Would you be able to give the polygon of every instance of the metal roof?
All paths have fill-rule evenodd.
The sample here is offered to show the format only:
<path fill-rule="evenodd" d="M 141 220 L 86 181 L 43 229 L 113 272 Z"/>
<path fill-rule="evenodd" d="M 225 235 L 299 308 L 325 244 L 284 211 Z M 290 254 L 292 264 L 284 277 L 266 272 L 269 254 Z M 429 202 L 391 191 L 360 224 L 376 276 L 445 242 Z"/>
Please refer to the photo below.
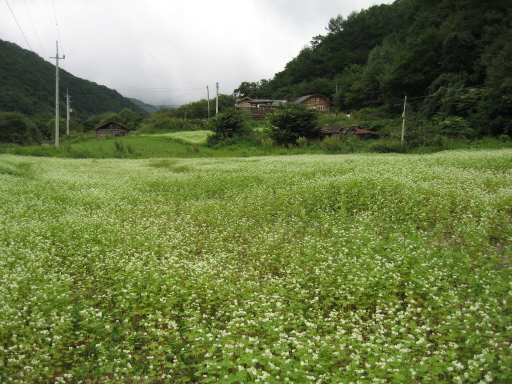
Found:
<path fill-rule="evenodd" d="M 377 132 L 372 131 L 363 129 L 357 125 L 348 125 L 346 126 L 334 125 L 332 126 L 328 126 L 321 128 L 322 132 L 330 134 L 342 134 L 365 135 L 375 135 L 380 136 Z"/>
<path fill-rule="evenodd" d="M 100 129 L 105 128 L 111 125 L 115 125 L 123 129 L 130 131 L 131 129 L 118 123 L 114 121 L 109 121 L 109 122 L 102 124 L 99 126 L 94 128 L 94 130 L 96 130 Z"/>

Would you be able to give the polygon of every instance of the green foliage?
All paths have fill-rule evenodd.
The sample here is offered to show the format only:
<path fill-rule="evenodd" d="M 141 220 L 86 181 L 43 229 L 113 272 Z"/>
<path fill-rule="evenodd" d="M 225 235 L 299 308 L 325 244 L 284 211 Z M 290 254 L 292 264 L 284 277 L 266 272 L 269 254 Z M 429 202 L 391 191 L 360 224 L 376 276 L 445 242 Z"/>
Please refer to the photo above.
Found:
<path fill-rule="evenodd" d="M 143 109 L 146 113 L 151 115 L 152 114 L 160 110 L 160 107 L 153 105 L 147 104 L 140 100 L 132 98 L 128 98 L 132 103 Z"/>
<path fill-rule="evenodd" d="M 147 117 L 147 113 L 143 112 L 137 112 L 132 109 L 128 108 L 123 108 L 119 113 L 120 121 L 115 121 L 127 127 L 132 130 L 136 130 L 139 126 L 142 121 Z"/>
<path fill-rule="evenodd" d="M 54 115 L 55 101 L 55 67 L 34 53 L 23 49 L 14 44 L 0 40 L 0 86 L 2 90 L 0 94 L 0 111 L 14 112 L 20 112 L 30 117 L 50 119 Z M 109 111 L 119 111 L 128 108 L 140 113 L 146 114 L 143 109 L 135 105 L 116 91 L 89 81 L 78 78 L 60 68 L 60 86 L 62 91 L 69 89 L 73 106 L 73 114 L 84 120 L 93 115 L 97 115 Z M 60 105 L 65 105 L 65 95 L 61 93 Z"/>
<path fill-rule="evenodd" d="M 237 97 L 242 98 L 246 97 L 250 95 L 258 88 L 259 84 L 254 82 L 242 82 L 238 88 L 234 90 L 234 92 Z"/>
<path fill-rule="evenodd" d="M 405 153 L 407 149 L 405 145 L 400 142 L 402 141 L 396 140 L 386 140 L 382 139 L 384 140 L 380 140 L 372 142 L 368 145 L 368 149 L 370 152 L 383 153 Z"/>
<path fill-rule="evenodd" d="M 156 112 L 147 118 L 145 122 L 139 127 L 138 132 L 143 133 L 157 133 L 170 132 L 193 131 L 207 129 L 207 122 L 201 119 L 196 119 L 176 117 L 176 114 L 174 110 L 164 109 Z"/>
<path fill-rule="evenodd" d="M 42 135 L 35 124 L 25 116 L 18 112 L 0 112 L 0 143 L 11 143 L 21 145 L 27 145 L 35 143 L 41 143 L 42 139 Z"/>
<path fill-rule="evenodd" d="M 173 111 L 173 112 L 176 117 L 192 119 L 206 119 L 215 115 L 216 105 L 216 98 L 210 99 L 209 108 L 208 107 L 208 100 L 204 99 L 186 104 L 181 106 Z M 227 109 L 234 107 L 235 103 L 235 97 L 231 95 L 219 94 L 218 109 L 220 114 Z"/>
<path fill-rule="evenodd" d="M 319 145 L 325 153 L 332 154 L 339 154 L 343 153 L 346 154 L 364 152 L 369 152 L 369 143 L 359 139 L 359 138 L 353 136 L 349 136 L 341 138 L 336 137 L 326 136 L 319 144 Z"/>
<path fill-rule="evenodd" d="M 114 146 L 115 152 L 116 152 L 121 155 L 131 154 L 135 153 L 135 150 L 133 145 L 129 144 L 122 140 L 114 140 Z"/>
<path fill-rule="evenodd" d="M 467 73 L 471 72 L 474 61 L 477 56 L 477 42 L 471 31 L 462 31 L 464 32 L 455 31 L 446 37 L 443 43 L 443 50 L 441 62 L 443 71 L 445 72 L 462 73 Z"/>
<path fill-rule="evenodd" d="M 442 34 L 435 28 L 431 27 L 424 31 L 419 32 L 413 37 L 408 39 L 403 49 L 395 60 L 392 67 L 388 85 L 390 94 L 396 96 L 405 94 L 415 96 L 422 95 L 431 82 L 434 81 L 441 72 L 439 64 L 439 56 L 441 55 L 442 43 Z"/>
<path fill-rule="evenodd" d="M 289 103 L 277 111 L 269 115 L 269 121 L 271 125 L 271 137 L 277 144 L 287 146 L 296 143 L 299 138 L 303 137 L 309 140 L 321 137 L 321 133 L 318 126 L 319 113 L 317 110 L 308 108 L 306 105 L 300 104 Z"/>
<path fill-rule="evenodd" d="M 53 142 L 55 138 L 55 119 L 49 119 L 47 123 L 44 131 L 46 138 L 51 140 Z M 66 120 L 60 117 L 59 122 L 59 137 L 65 135 L 66 131 Z"/>
<path fill-rule="evenodd" d="M 366 105 L 366 100 L 368 97 L 368 87 L 364 79 L 363 67 L 354 64 L 352 66 L 345 68 L 342 75 L 337 77 L 336 81 L 338 86 L 338 91 L 335 95 L 333 101 L 338 110 L 343 111 L 349 111 L 353 109 L 360 109 Z"/>
<path fill-rule="evenodd" d="M 333 100 L 337 111 L 350 111 L 383 105 L 397 117 L 402 113 L 400 104 L 406 94 L 413 103 L 419 119 L 459 117 L 465 119 L 477 135 L 498 135 L 511 132 L 509 78 L 512 68 L 512 8 L 506 1 L 492 2 L 478 2 L 470 0 L 446 0 L 430 1 L 405 0 L 376 6 L 346 16 L 340 15 L 329 20 L 326 36 L 314 36 L 310 46 L 305 47 L 273 79 L 250 83 L 244 82 L 237 90 L 239 95 L 283 99 L 306 94 L 313 89 Z M 413 113 L 412 105 L 408 113 Z"/>
<path fill-rule="evenodd" d="M 468 122 L 464 118 L 457 116 L 451 116 L 447 118 L 438 122 L 438 129 L 441 134 L 453 136 L 474 136 L 475 132 L 470 126 Z"/>
<path fill-rule="evenodd" d="M 225 109 L 225 111 L 216 115 L 211 121 L 211 129 L 214 134 L 207 139 L 210 144 L 216 143 L 220 143 L 229 141 L 235 138 L 242 138 L 247 136 L 251 131 L 250 127 L 248 123 L 250 117 L 246 112 L 238 110 L 235 108 Z"/>

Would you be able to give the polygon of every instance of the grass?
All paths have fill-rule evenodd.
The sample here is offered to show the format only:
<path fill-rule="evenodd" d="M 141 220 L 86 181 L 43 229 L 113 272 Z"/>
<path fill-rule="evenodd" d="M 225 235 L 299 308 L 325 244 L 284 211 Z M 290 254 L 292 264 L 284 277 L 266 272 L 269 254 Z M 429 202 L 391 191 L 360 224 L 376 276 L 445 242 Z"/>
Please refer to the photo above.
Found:
<path fill-rule="evenodd" d="M 154 136 L 160 136 L 172 138 L 178 141 L 181 141 L 185 143 L 196 144 L 205 144 L 208 136 L 213 133 L 212 131 L 202 130 L 197 131 L 190 131 L 174 132 L 157 135 L 151 135 Z"/>
<path fill-rule="evenodd" d="M 463 139 L 451 139 L 447 137 L 439 137 L 436 145 L 417 147 L 403 146 L 399 140 L 390 140 L 383 138 L 376 140 L 362 140 L 356 137 L 349 137 L 343 140 L 328 137 L 321 141 L 308 142 L 304 139 L 299 139 L 297 145 L 287 148 L 276 146 L 272 140 L 262 130 L 256 129 L 252 139 L 242 140 L 226 146 L 209 147 L 206 143 L 206 138 L 212 131 L 189 131 L 153 134 L 141 134 L 120 138 L 108 138 L 104 140 L 99 140 L 88 134 L 70 138 L 63 137 L 59 151 L 52 146 L 28 146 L 24 147 L 4 145 L 0 147 L 0 153 L 30 156 L 80 158 L 130 158 L 134 159 L 165 158 L 240 157 L 274 155 L 319 154 L 383 153 L 405 153 L 412 154 L 433 153 L 446 150 L 459 150 L 468 149 L 472 150 L 512 148 L 512 141 L 507 135 L 500 138 L 487 138 L 471 140 Z"/>
<path fill-rule="evenodd" d="M 509 383 L 512 379 L 511 265 L 512 243 L 512 149 L 488 151 L 452 151 L 423 155 L 376 154 L 275 156 L 238 158 L 70 159 L 0 155 L 0 382 L 34 382 L 101 383 L 257 382 L 382 383 Z"/>

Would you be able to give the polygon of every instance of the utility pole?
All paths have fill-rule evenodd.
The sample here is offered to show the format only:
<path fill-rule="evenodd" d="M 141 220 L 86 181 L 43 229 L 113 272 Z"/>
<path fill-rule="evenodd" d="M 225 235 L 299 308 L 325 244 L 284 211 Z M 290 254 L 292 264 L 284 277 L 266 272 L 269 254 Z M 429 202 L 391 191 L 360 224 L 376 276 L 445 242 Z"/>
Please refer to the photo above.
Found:
<path fill-rule="evenodd" d="M 70 106 L 70 97 L 68 93 L 68 89 L 67 88 L 66 97 L 67 112 L 66 115 L 67 116 L 66 123 L 66 135 L 69 136 L 69 132 L 70 114 L 71 111 Z"/>
<path fill-rule="evenodd" d="M 209 87 L 208 85 L 206 86 L 207 90 L 207 97 L 208 113 L 208 120 L 210 117 L 210 102 L 209 91 Z"/>
<path fill-rule="evenodd" d="M 407 96 L 405 96 L 404 101 L 404 108 L 402 116 L 403 118 L 402 129 L 401 144 L 404 145 L 405 139 L 405 128 L 406 110 L 407 100 Z"/>
<path fill-rule="evenodd" d="M 61 59 L 65 59 L 65 56 L 61 57 L 59 57 L 58 50 L 58 40 L 56 43 L 56 57 L 50 57 L 56 59 L 56 82 L 55 105 L 55 148 L 59 150 L 59 60 Z"/>
<path fill-rule="evenodd" d="M 218 114 L 219 102 L 219 96 L 218 92 L 219 88 L 219 84 L 217 81 L 216 86 L 216 114 Z"/>

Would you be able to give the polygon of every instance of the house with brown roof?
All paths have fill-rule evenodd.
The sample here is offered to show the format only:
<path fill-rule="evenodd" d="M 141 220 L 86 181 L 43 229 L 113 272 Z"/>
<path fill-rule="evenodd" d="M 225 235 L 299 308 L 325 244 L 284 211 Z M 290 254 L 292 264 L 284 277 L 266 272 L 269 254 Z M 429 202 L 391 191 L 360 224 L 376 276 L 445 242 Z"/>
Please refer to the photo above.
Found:
<path fill-rule="evenodd" d="M 332 104 L 330 100 L 326 97 L 320 94 L 313 94 L 294 98 L 288 101 L 299 104 L 305 104 L 310 108 L 317 109 L 325 113 L 330 113 Z"/>
<path fill-rule="evenodd" d="M 287 103 L 291 103 L 304 104 L 311 108 L 317 109 L 325 113 L 330 113 L 332 103 L 331 103 L 327 97 L 319 94 L 312 95 L 308 95 L 286 100 L 260 99 L 254 99 L 247 97 L 241 99 L 237 99 L 236 102 L 235 107 L 241 110 L 244 110 L 251 113 L 253 119 L 261 119 L 265 118 L 267 114 Z"/>
<path fill-rule="evenodd" d="M 96 138 L 99 139 L 105 138 L 107 136 L 123 137 L 129 135 L 130 129 L 114 121 L 110 121 L 103 124 L 93 129 L 96 133 Z"/>
<path fill-rule="evenodd" d="M 286 100 L 258 99 L 252 99 L 248 97 L 244 97 L 244 98 L 236 100 L 235 107 L 241 110 L 247 111 L 251 114 L 253 119 L 262 119 L 266 117 L 266 115 L 283 104 L 287 102 Z"/>

